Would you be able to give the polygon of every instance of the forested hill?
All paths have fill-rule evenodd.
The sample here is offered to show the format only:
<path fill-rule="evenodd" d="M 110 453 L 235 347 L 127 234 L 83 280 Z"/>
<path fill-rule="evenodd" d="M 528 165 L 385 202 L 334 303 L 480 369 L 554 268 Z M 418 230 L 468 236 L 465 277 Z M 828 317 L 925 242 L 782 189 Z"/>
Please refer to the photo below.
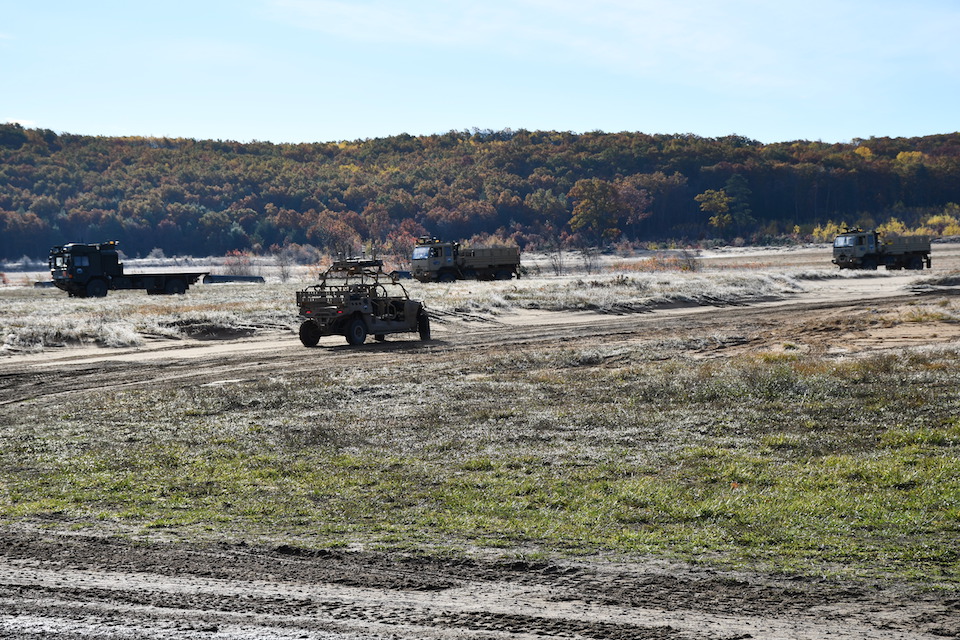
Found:
<path fill-rule="evenodd" d="M 489 236 L 530 249 L 562 242 L 587 244 L 718 239 L 763 242 L 810 232 L 815 225 L 835 220 L 870 225 L 894 216 L 912 226 L 960 204 L 960 133 L 914 138 L 873 138 L 842 144 L 802 141 L 767 144 L 736 136 L 705 138 L 692 135 L 502 131 L 466 131 L 416 137 L 408 135 L 340 143 L 282 144 L 135 137 L 117 138 L 70 135 L 0 124 L 0 258 L 44 257 L 52 245 L 73 241 L 119 240 L 128 256 L 144 255 L 157 247 L 167 255 L 221 255 L 233 250 L 261 253 L 292 245 L 308 245 L 332 251 L 372 246 L 384 252 L 405 250 L 415 237 L 426 233 L 452 239 L 479 240 Z"/>

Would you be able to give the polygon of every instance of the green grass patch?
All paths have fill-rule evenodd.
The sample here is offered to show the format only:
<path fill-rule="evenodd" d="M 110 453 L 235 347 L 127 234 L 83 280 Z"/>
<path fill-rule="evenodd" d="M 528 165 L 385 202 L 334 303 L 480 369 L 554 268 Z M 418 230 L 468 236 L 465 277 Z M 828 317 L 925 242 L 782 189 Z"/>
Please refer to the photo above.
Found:
<path fill-rule="evenodd" d="M 799 354 L 712 361 L 652 358 L 648 348 L 610 350 L 547 349 L 510 360 L 464 362 L 425 358 L 400 368 L 324 372 L 199 388 L 91 392 L 67 406 L 42 398 L 8 408 L 0 423 L 0 516 L 18 519 L 189 537 L 285 541 L 320 547 L 359 543 L 390 548 L 525 548 L 550 553 L 648 553 L 769 570 L 865 577 L 889 577 L 960 588 L 960 559 L 955 544 L 960 528 L 960 355 L 953 352 L 922 353 L 837 362 Z"/>

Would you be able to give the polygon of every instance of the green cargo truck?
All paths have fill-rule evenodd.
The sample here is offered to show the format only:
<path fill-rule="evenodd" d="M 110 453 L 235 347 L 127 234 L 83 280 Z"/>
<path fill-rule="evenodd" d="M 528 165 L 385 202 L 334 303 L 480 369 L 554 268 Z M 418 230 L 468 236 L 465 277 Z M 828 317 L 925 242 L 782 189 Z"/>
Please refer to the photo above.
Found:
<path fill-rule="evenodd" d="M 518 247 L 488 247 L 466 248 L 455 242 L 445 242 L 425 235 L 418 240 L 412 255 L 412 265 L 413 277 L 422 282 L 450 282 L 463 279 L 494 280 L 506 280 L 520 276 L 520 251 Z"/>
<path fill-rule="evenodd" d="M 930 256 L 931 250 L 930 238 L 926 236 L 882 236 L 875 231 L 864 231 L 860 229 L 853 229 L 838 235 L 833 242 L 833 262 L 841 269 L 857 269 L 876 270 L 880 265 L 890 270 L 906 269 L 919 270 L 930 268 L 932 264 Z"/>

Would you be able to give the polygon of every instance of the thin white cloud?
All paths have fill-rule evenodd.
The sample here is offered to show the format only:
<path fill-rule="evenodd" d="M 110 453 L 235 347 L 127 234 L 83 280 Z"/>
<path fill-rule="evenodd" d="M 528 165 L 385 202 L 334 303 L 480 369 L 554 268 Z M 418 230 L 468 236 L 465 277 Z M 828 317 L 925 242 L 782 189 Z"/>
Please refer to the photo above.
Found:
<path fill-rule="evenodd" d="M 380 44 L 443 48 L 450 54 L 481 51 L 528 60 L 550 58 L 567 65 L 590 66 L 637 76 L 676 77 L 678 68 L 683 74 L 699 78 L 716 75 L 726 60 L 739 60 L 739 64 L 723 72 L 732 78 L 760 60 L 770 59 L 770 52 L 739 25 L 726 7 L 702 0 L 690 3 L 599 0 L 589 3 L 560 0 L 489 0 L 483 3 L 425 0 L 397 3 L 380 0 L 273 0 L 272 5 L 276 19 L 343 39 Z M 756 8 L 765 5 L 757 0 L 739 0 Z"/>
<path fill-rule="evenodd" d="M 411 0 L 401 3 L 378 0 L 272 0 L 277 18 L 344 39 L 384 44 L 446 48 L 451 54 L 478 49 L 528 60 L 546 56 L 626 74 L 686 84 L 716 85 L 725 83 L 746 88 L 785 89 L 824 80 L 838 81 L 845 74 L 860 75 L 878 72 L 902 55 L 927 55 L 945 66 L 956 66 L 957 46 L 951 35 L 959 25 L 960 9 L 951 3 L 921 0 L 908 6 L 886 0 L 867 3 L 831 0 L 773 3 L 763 0 L 730 0 L 722 4 L 711 0 L 595 0 L 587 4 L 579 0 L 489 0 L 483 3 L 434 0 Z"/>

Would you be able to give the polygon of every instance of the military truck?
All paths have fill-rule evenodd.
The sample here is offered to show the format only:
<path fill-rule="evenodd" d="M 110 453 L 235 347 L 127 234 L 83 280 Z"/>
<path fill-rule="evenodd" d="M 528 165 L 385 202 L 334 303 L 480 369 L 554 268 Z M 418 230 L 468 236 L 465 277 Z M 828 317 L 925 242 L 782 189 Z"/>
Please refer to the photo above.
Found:
<path fill-rule="evenodd" d="M 320 282 L 297 292 L 296 298 L 302 323 L 299 329 L 299 339 L 305 347 L 315 347 L 322 336 L 343 335 L 351 346 L 364 343 L 368 335 L 372 334 L 377 341 L 384 341 L 387 334 L 406 332 L 418 333 L 421 340 L 430 340 L 430 322 L 428 314 L 422 303 L 411 299 L 406 290 L 396 278 L 384 272 L 382 260 L 353 258 L 335 261 L 320 277 Z"/>
<path fill-rule="evenodd" d="M 52 247 L 49 257 L 49 265 L 53 282 L 56 287 L 67 292 L 72 297 L 105 297 L 109 290 L 140 289 L 146 290 L 148 294 L 184 294 L 189 287 L 205 276 L 208 272 L 163 272 L 127 274 L 120 260 L 117 241 L 110 241 L 105 243 L 91 244 L 72 243 Z"/>
<path fill-rule="evenodd" d="M 412 255 L 412 267 L 413 277 L 422 282 L 450 282 L 461 279 L 498 280 L 505 280 L 520 276 L 520 252 L 518 247 L 492 247 L 464 248 L 455 242 L 446 242 L 427 236 L 418 239 Z"/>
<path fill-rule="evenodd" d="M 833 262 L 841 269 L 856 269 L 875 270 L 881 265 L 890 270 L 908 269 L 917 270 L 931 267 L 931 244 L 928 236 L 881 236 L 877 231 L 865 231 L 861 229 L 851 229 L 837 236 L 833 244 Z"/>

